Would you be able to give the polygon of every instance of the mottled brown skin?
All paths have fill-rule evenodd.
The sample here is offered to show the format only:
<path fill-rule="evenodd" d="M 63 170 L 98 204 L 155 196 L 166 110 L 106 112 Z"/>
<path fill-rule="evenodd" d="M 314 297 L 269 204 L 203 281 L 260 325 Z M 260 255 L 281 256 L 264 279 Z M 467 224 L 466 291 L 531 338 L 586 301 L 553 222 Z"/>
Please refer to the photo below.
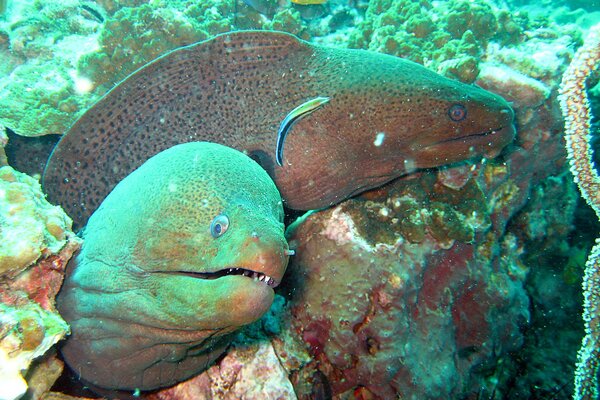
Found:
<path fill-rule="evenodd" d="M 81 251 L 69 264 L 65 281 L 57 300 L 57 308 L 71 327 L 71 334 L 62 348 L 64 359 L 77 376 L 87 384 L 104 389 L 147 390 L 173 385 L 202 371 L 224 351 L 229 333 L 260 318 L 269 309 L 274 297 L 273 287 L 282 279 L 288 260 L 288 246 L 284 237 L 283 208 L 279 194 L 271 179 L 259 165 L 238 151 L 213 143 L 187 143 L 170 148 L 153 157 L 119 183 L 92 216 L 82 233 L 84 241 Z M 231 223 L 221 237 L 214 237 L 209 228 L 216 215 L 227 215 Z M 230 267 L 265 274 L 275 280 L 271 285 L 247 276 L 228 273 Z"/>
<path fill-rule="evenodd" d="M 245 152 L 258 161 L 272 176 L 288 208 L 311 209 L 325 207 L 419 168 L 433 167 L 481 155 L 495 155 L 512 140 L 514 133 L 512 109 L 502 98 L 484 90 L 444 78 L 415 63 L 391 56 L 359 50 L 329 48 L 304 42 L 289 34 L 269 31 L 242 31 L 220 35 L 213 39 L 173 51 L 140 69 L 118 85 L 79 119 L 56 147 L 44 173 L 44 186 L 50 200 L 63 206 L 74 220 L 76 227 L 83 226 L 89 216 L 117 183 L 152 155 L 178 143 L 203 140 L 221 143 Z M 293 108 L 317 96 L 329 96 L 330 102 L 293 126 L 286 140 L 283 168 L 274 163 L 277 132 L 280 123 Z M 466 118 L 455 123 L 447 113 L 455 103 L 467 108 Z M 373 145 L 378 133 L 386 134 L 382 146 Z"/>

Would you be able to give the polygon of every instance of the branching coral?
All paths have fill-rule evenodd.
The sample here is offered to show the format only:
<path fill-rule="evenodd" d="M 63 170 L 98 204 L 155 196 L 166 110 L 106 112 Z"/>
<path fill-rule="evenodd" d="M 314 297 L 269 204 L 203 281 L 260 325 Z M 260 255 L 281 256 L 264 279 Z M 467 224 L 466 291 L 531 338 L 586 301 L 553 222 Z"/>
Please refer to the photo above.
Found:
<path fill-rule="evenodd" d="M 594 168 L 590 140 L 591 114 L 586 92 L 586 81 L 600 63 L 600 23 L 591 28 L 583 46 L 579 49 L 563 77 L 560 89 L 562 110 L 565 118 L 565 140 L 571 171 L 583 197 L 600 219 L 600 177 Z M 583 317 L 585 328 L 585 335 L 579 352 L 575 375 L 574 399 L 597 399 L 599 394 L 598 381 L 598 372 L 600 363 L 600 237 L 591 252 L 587 261 L 583 283 L 584 304 Z"/>

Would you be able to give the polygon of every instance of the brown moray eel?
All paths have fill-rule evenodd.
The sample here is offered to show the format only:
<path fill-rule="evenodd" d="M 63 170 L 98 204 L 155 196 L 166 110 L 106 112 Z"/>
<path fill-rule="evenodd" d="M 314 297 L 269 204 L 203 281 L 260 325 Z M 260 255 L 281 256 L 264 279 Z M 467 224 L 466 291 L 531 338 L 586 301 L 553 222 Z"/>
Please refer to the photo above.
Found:
<path fill-rule="evenodd" d="M 61 314 L 70 323 L 72 333 L 62 349 L 65 360 L 76 375 L 88 384 L 105 389 L 147 390 L 174 384 L 200 372 L 222 353 L 227 343 L 227 335 L 241 326 L 257 320 L 269 309 L 274 297 L 273 289 L 281 280 L 287 264 L 289 249 L 284 237 L 283 212 L 281 198 L 271 178 L 257 163 L 236 150 L 213 143 L 187 143 L 172 147 L 151 158 L 117 185 L 92 216 L 83 231 L 84 244 L 76 258 L 69 263 L 67 276 L 58 297 L 57 306 Z"/>
<path fill-rule="evenodd" d="M 113 89 L 79 119 L 57 145 L 46 167 L 43 183 L 49 199 L 63 206 L 78 228 L 82 226 L 115 185 L 151 156 L 178 143 L 194 141 L 217 142 L 243 151 L 259 162 L 273 178 L 287 206 L 301 210 L 321 208 L 420 168 L 434 167 L 480 155 L 495 156 L 514 136 L 513 113 L 507 102 L 495 94 L 445 78 L 415 63 L 392 56 L 360 50 L 330 48 L 308 43 L 289 34 L 269 31 L 240 31 L 220 35 L 212 39 L 175 50 L 139 69 Z M 318 96 L 329 97 L 329 103 L 295 123 L 286 140 L 283 167 L 275 164 L 275 152 L 278 128 L 290 110 Z"/>

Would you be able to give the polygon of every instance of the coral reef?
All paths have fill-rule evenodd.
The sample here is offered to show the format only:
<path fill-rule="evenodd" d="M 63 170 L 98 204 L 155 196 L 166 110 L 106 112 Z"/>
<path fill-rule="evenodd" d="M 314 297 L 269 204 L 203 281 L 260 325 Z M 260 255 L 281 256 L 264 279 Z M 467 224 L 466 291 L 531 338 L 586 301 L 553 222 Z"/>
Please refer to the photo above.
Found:
<path fill-rule="evenodd" d="M 46 258 L 53 254 L 58 254 L 73 237 L 70 231 L 71 220 L 59 207 L 53 206 L 46 202 L 40 186 L 36 180 L 9 167 L 1 167 L 0 172 L 0 210 L 2 210 L 2 225 L 0 245 L 0 275 L 14 278 L 42 258 Z"/>
<path fill-rule="evenodd" d="M 11 12 L 4 21 L 0 22 L 0 71 L 4 77 L 0 86 L 0 107 L 3 111 L 0 117 L 0 123 L 22 135 L 33 136 L 49 133 L 63 133 L 66 127 L 71 124 L 79 111 L 88 107 L 96 98 L 88 95 L 89 87 L 74 71 L 75 61 L 80 55 L 97 47 L 95 35 L 102 23 L 84 10 L 79 1 L 69 0 L 64 2 L 41 2 L 29 1 L 13 4 Z"/>
<path fill-rule="evenodd" d="M 575 46 L 581 44 L 581 29 L 551 24 L 579 21 L 581 13 L 564 14 L 561 19 L 504 11 L 484 1 L 457 1 L 445 12 L 446 2 L 391 0 L 356 1 L 356 7 L 331 6 L 331 14 L 317 21 L 307 21 L 296 11 L 283 7 L 270 18 L 236 2 L 147 2 L 139 0 L 107 0 L 83 2 L 11 2 L 9 12 L 0 17 L 0 91 L 1 124 L 24 136 L 63 132 L 77 116 L 127 73 L 169 49 L 234 28 L 284 29 L 319 42 L 375 50 L 409 58 L 445 74 L 499 93 L 514 103 L 518 128 L 517 142 L 497 161 L 461 165 L 421 174 L 348 201 L 334 209 L 310 214 L 300 220 L 292 233 L 298 252 L 269 316 L 246 329 L 223 359 L 204 373 L 172 389 L 152 395 L 157 399 L 242 397 L 327 398 L 379 398 L 390 394 L 522 398 L 537 396 L 568 398 L 571 389 L 570 374 L 580 336 L 575 298 L 588 242 L 575 249 L 568 241 L 575 205 L 575 185 L 568 184 L 561 140 L 562 125 L 556 97 L 558 83 Z M 0 233 L 10 240 L 0 242 L 0 262 L 5 269 L 0 279 L 0 358 L 12 351 L 0 374 L 20 390 L 1 395 L 16 399 L 25 388 L 20 371 L 68 331 L 53 309 L 53 298 L 62 280 L 62 269 L 79 243 L 69 230 L 69 219 L 44 202 L 36 181 L 6 167 L 0 170 Z M 31 389 L 44 393 L 63 367 L 51 351 L 32 363 L 26 379 Z M 597 383 L 592 377 L 595 366 L 580 362 L 576 392 L 593 394 Z M 593 363 L 597 351 L 589 331 L 580 357 Z M 599 284 L 588 275 L 585 288 L 589 295 Z M 363 14 L 364 20 L 355 31 L 346 29 Z M 590 7 L 592 3 L 572 0 L 559 3 Z M 597 314 L 589 297 L 586 314 Z M 46 394 L 46 398 L 68 398 L 61 394 Z M 596 326 L 595 318 L 587 318 L 588 328 Z M 587 134 L 587 127 L 572 132 Z M 598 266 L 588 264 L 588 273 Z M 600 258 L 594 251 L 589 260 Z"/>
<path fill-rule="evenodd" d="M 368 398 L 418 397 L 423 398 L 456 398 L 479 390 L 486 385 L 484 377 L 465 374 L 471 369 L 494 368 L 495 358 L 519 347 L 522 340 L 519 325 L 528 322 L 528 301 L 522 286 L 525 273 L 519 267 L 517 251 L 509 244 L 498 254 L 488 254 L 489 238 L 484 237 L 472 243 L 446 238 L 440 240 L 431 235 L 433 226 L 428 225 L 421 241 L 417 244 L 409 242 L 399 235 L 390 243 L 371 242 L 351 229 L 352 222 L 361 220 L 356 211 L 363 206 L 361 200 L 352 200 L 333 210 L 308 217 L 292 237 L 298 244 L 298 256 L 291 268 L 286 284 L 290 289 L 292 326 L 315 360 L 294 372 L 296 388 L 299 397 L 311 398 L 310 377 L 324 375 L 334 395 L 359 391 Z M 474 225 L 486 232 L 491 224 L 481 226 L 475 218 Z M 408 194 L 395 193 L 396 187 L 390 189 L 391 198 Z M 488 386 L 488 394 L 494 389 Z"/>
<path fill-rule="evenodd" d="M 561 95 L 561 106 L 565 119 L 565 138 L 567 154 L 574 180 L 587 204 L 594 210 L 598 219 L 600 219 L 600 177 L 594 166 L 590 142 L 591 130 L 591 116 L 586 91 L 587 80 L 600 64 L 600 23 L 590 29 L 583 46 L 576 53 L 573 60 L 565 72 L 560 89 Z M 596 399 L 599 394 L 598 372 L 600 365 L 600 237 L 589 255 L 583 280 L 584 305 L 583 316 L 585 335 L 578 356 L 575 379 L 574 399 Z"/>
<path fill-rule="evenodd" d="M 527 271 L 521 260 L 525 239 L 506 229 L 507 222 L 519 214 L 532 190 L 532 180 L 523 178 L 519 171 L 528 170 L 524 175 L 530 177 L 538 167 L 526 162 L 517 151 L 503 164 L 493 163 L 426 174 L 413 181 L 400 181 L 386 188 L 346 202 L 334 209 L 310 215 L 299 225 L 290 238 L 297 251 L 285 282 L 289 295 L 292 327 L 313 357 L 312 362 L 295 369 L 292 375 L 299 398 L 312 398 L 310 383 L 315 376 L 324 376 L 333 394 L 359 393 L 366 398 L 416 397 L 423 398 L 458 398 L 479 393 L 505 393 L 509 388 L 498 383 L 509 353 L 522 345 L 522 329 L 529 321 L 529 302 L 525 288 Z M 528 231 L 540 232 L 537 207 L 522 214 Z M 558 209 L 557 220 L 570 220 L 574 202 L 571 195 L 570 207 Z M 570 227 L 568 222 L 560 234 L 565 235 Z M 409 212 L 404 204 L 413 204 Z"/>
<path fill-rule="evenodd" d="M 184 2 L 168 2 L 159 7 L 148 4 L 131 7 L 123 7 L 107 18 L 99 35 L 99 47 L 97 51 L 86 54 L 79 59 L 77 67 L 80 75 L 85 76 L 95 86 L 103 86 L 104 91 L 108 89 L 141 66 L 172 49 L 193 43 L 232 29 L 234 1 L 211 0 L 197 3 L 184 7 Z"/>
<path fill-rule="evenodd" d="M 365 18 L 356 31 L 351 34 L 349 42 L 350 47 L 364 48 L 404 57 L 425 65 L 445 75 L 467 82 L 473 82 L 479 73 L 478 63 L 491 39 L 505 43 L 520 42 L 523 24 L 506 11 L 499 11 L 485 2 L 473 2 L 463 1 L 435 4 L 427 0 L 418 1 L 396 0 L 376 0 L 369 3 Z"/>
<path fill-rule="evenodd" d="M 21 377 L 33 361 L 46 353 L 54 344 L 68 333 L 69 328 L 54 308 L 54 300 L 62 282 L 65 265 L 79 247 L 80 241 L 70 230 L 71 221 L 61 209 L 46 203 L 39 184 L 35 179 L 15 171 L 9 166 L 0 167 L 0 284 L 0 345 L 1 371 L 0 398 L 18 399 L 27 389 L 29 383 L 31 392 L 46 392 L 62 370 L 62 363 L 51 353 L 35 363 L 28 372 L 28 383 Z"/>

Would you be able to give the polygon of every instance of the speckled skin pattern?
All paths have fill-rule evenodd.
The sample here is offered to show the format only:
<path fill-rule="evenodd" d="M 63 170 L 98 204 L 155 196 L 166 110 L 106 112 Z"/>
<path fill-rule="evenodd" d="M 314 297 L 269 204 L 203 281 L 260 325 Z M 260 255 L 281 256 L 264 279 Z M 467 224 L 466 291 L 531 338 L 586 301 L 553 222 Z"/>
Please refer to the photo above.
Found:
<path fill-rule="evenodd" d="M 75 228 L 81 227 L 115 185 L 152 155 L 182 142 L 197 141 L 217 142 L 245 152 L 261 164 L 274 180 L 287 206 L 296 209 L 321 208 L 420 168 L 434 167 L 479 155 L 495 155 L 514 137 L 513 113 L 508 103 L 498 96 L 479 88 L 447 79 L 415 63 L 391 56 L 360 50 L 327 48 L 302 41 L 289 34 L 270 31 L 241 31 L 217 36 L 213 39 L 173 51 L 140 69 L 118 85 L 77 121 L 56 147 L 44 173 L 44 187 L 50 200 L 63 206 L 73 219 Z M 283 167 L 276 166 L 274 159 L 277 131 L 280 123 L 293 108 L 316 96 L 329 96 L 330 103 L 295 124 L 287 139 Z M 457 122 L 450 119 L 449 110 L 458 103 L 466 109 L 466 117 Z"/>
<path fill-rule="evenodd" d="M 272 286 L 243 275 L 223 275 L 217 272 L 237 267 L 265 274 L 280 282 L 286 267 L 288 246 L 283 233 L 283 209 L 280 195 L 271 179 L 259 165 L 238 151 L 213 143 L 188 143 L 173 147 L 153 157 L 119 183 L 92 216 L 83 232 L 84 244 L 78 256 L 70 263 L 64 285 L 58 297 L 58 310 L 71 326 L 72 333 L 62 350 L 66 362 L 83 381 L 102 388 L 132 390 L 147 390 L 174 384 L 199 372 L 221 354 L 227 342 L 223 336 L 261 317 L 270 307 L 274 294 Z M 221 214 L 229 216 L 229 227 L 221 237 L 212 237 L 209 228 L 214 217 Z"/>

